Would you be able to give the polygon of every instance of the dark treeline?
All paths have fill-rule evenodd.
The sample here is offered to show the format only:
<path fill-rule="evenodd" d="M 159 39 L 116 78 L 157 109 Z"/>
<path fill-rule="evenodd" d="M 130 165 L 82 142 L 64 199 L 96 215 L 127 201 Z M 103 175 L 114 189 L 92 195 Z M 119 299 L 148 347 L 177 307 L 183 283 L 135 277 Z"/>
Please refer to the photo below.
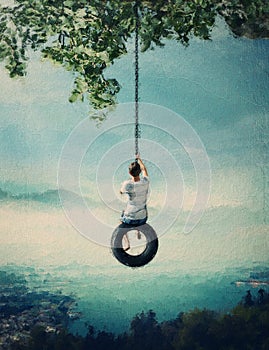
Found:
<path fill-rule="evenodd" d="M 117 335 L 103 331 L 96 332 L 90 325 L 86 337 L 71 334 L 65 329 L 56 333 L 46 332 L 44 327 L 36 326 L 31 330 L 30 338 L 27 344 L 14 343 L 10 350 L 84 350 L 88 349 L 99 350 L 184 350 L 242 350 L 269 350 L 269 294 L 260 288 L 254 296 L 248 290 L 240 303 L 228 313 L 219 313 L 205 309 L 201 310 L 197 309 L 191 311 L 178 314 L 177 318 L 168 321 L 158 322 L 154 311 L 143 312 L 135 316 L 131 321 L 129 332 Z"/>

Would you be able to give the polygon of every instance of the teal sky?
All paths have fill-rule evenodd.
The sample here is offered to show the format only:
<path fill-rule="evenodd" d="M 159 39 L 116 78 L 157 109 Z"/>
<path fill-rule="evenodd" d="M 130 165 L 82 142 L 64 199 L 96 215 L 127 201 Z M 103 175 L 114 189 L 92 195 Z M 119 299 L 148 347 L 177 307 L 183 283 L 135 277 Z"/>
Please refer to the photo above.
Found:
<path fill-rule="evenodd" d="M 264 180 L 262 174 L 265 163 L 264 158 L 269 153 L 264 148 L 268 135 L 268 107 L 269 103 L 268 76 L 269 67 L 268 56 L 268 40 L 251 40 L 232 37 L 221 21 L 212 36 L 213 40 L 207 42 L 194 39 L 187 49 L 173 41 L 167 42 L 165 48 L 158 48 L 140 55 L 140 102 L 152 103 L 169 109 L 185 119 L 199 136 L 205 147 L 210 160 L 212 172 L 212 188 L 209 207 L 246 208 L 253 211 L 263 210 L 264 192 Z M 62 147 L 73 128 L 88 115 L 89 106 L 85 103 L 69 104 L 67 100 L 72 86 L 73 76 L 59 67 L 54 66 L 49 62 L 41 62 L 37 54 L 32 56 L 28 68 L 27 78 L 10 80 L 5 70 L 1 69 L 1 81 L 0 106 L 1 128 L 0 140 L 1 150 L 0 189 L 15 194 L 37 192 L 57 189 L 57 165 Z M 87 189 L 94 186 L 96 170 L 100 156 L 110 147 L 132 137 L 133 130 L 128 126 L 111 134 L 100 137 L 93 151 L 87 153 L 82 166 L 82 184 Z M 142 137 L 157 142 L 171 153 L 172 157 L 181 164 L 184 180 L 190 192 L 195 190 L 194 174 L 190 161 L 181 157 L 178 144 L 174 142 L 155 128 L 143 127 Z M 130 53 L 119 60 L 107 71 L 107 75 L 118 79 L 122 87 L 119 97 L 119 103 L 132 102 L 134 89 L 133 72 L 133 54 L 130 48 Z M 118 185 L 126 173 L 122 164 L 116 179 Z M 126 123 L 133 122 L 132 116 L 126 114 Z M 92 121 L 93 134 L 99 132 Z M 153 176 L 154 184 L 161 176 Z M 152 173 L 158 172 L 152 163 Z M 143 156 L 150 161 L 150 153 Z"/>

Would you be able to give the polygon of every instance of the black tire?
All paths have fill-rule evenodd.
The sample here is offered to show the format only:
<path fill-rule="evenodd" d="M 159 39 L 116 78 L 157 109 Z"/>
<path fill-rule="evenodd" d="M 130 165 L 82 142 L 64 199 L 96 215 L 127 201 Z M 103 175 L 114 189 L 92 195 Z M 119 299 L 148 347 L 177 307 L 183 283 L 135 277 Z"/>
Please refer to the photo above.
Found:
<path fill-rule="evenodd" d="M 157 252 L 158 248 L 158 238 L 153 228 L 149 225 L 145 224 L 138 226 L 127 225 L 125 224 L 120 224 L 114 231 L 112 235 L 111 242 L 111 249 L 114 256 L 118 261 L 127 266 L 132 267 L 140 267 L 145 265 L 149 263 L 153 259 Z M 135 256 L 129 254 L 124 250 L 122 246 L 123 236 L 128 232 L 132 230 L 137 229 L 139 226 L 139 230 L 146 236 L 147 244 L 145 250 L 140 254 Z"/>

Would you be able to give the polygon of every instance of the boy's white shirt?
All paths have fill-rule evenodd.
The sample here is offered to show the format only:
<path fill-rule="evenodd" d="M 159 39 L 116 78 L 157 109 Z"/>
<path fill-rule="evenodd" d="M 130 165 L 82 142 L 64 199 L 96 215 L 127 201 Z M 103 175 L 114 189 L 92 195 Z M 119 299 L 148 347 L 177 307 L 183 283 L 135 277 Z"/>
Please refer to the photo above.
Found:
<path fill-rule="evenodd" d="M 149 186 L 149 180 L 147 176 L 144 176 L 139 179 L 141 180 L 136 182 L 131 179 L 123 182 L 120 191 L 128 195 L 128 200 L 126 208 L 124 212 L 124 216 L 129 219 L 136 220 L 144 219 L 147 215 L 147 210 L 146 206 Z"/>

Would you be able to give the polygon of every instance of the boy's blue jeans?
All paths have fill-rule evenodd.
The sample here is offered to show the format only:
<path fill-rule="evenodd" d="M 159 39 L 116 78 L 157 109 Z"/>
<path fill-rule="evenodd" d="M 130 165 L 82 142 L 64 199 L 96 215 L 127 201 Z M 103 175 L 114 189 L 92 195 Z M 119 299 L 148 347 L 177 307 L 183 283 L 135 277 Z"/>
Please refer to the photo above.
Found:
<path fill-rule="evenodd" d="M 134 220 L 126 218 L 124 215 L 124 210 L 121 215 L 121 218 L 120 219 L 124 224 L 136 226 L 145 224 L 147 220 L 147 217 L 146 217 L 142 219 L 138 219 Z"/>

